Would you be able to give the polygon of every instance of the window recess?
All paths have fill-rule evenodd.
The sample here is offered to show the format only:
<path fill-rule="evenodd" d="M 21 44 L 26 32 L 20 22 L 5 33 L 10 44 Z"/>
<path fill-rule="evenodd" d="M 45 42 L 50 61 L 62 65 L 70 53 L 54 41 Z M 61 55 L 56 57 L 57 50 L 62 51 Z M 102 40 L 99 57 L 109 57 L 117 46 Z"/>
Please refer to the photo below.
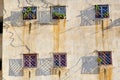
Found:
<path fill-rule="evenodd" d="M 51 6 L 51 9 L 52 19 L 65 19 L 66 17 L 66 6 Z"/>
<path fill-rule="evenodd" d="M 23 54 L 23 62 L 24 68 L 36 68 L 37 66 L 37 54 Z"/>
<path fill-rule="evenodd" d="M 53 54 L 54 61 L 52 62 L 54 62 L 54 66 L 55 68 L 58 67 L 66 67 L 67 65 L 67 54 L 65 53 L 57 53 Z"/>
<path fill-rule="evenodd" d="M 98 51 L 98 58 L 97 62 L 98 60 L 98 65 L 112 65 L 112 55 L 111 51 Z"/>
<path fill-rule="evenodd" d="M 95 18 L 109 18 L 109 5 L 95 5 Z"/>

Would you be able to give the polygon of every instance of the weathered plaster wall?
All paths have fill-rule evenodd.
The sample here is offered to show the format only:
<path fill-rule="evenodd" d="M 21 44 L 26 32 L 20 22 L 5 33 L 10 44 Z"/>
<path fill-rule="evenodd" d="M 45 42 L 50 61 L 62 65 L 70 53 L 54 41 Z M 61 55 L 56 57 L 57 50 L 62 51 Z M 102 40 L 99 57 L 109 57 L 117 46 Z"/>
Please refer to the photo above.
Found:
<path fill-rule="evenodd" d="M 96 51 L 98 50 L 99 51 L 103 50 L 108 51 L 112 51 L 113 65 L 113 80 L 120 80 L 119 75 L 120 67 L 119 60 L 120 54 L 119 56 L 120 50 L 119 51 L 120 43 L 120 9 L 119 11 L 120 5 L 120 1 L 118 0 L 105 0 L 107 1 L 99 0 L 70 0 L 62 1 L 64 0 L 59 0 L 59 2 L 54 0 L 11 0 L 13 1 L 8 0 L 4 0 L 4 7 L 5 9 L 4 13 L 4 17 L 3 41 L 3 78 L 6 80 L 28 80 L 28 74 L 29 76 L 28 70 L 24 69 L 23 68 L 24 76 L 9 76 L 9 59 L 22 59 L 23 53 L 39 53 L 38 57 L 39 59 L 46 58 L 52 58 L 52 53 L 55 52 L 66 52 L 67 54 L 67 69 L 63 70 L 63 72 L 60 80 L 88 80 L 86 79 L 94 80 L 98 80 L 99 78 L 98 74 L 88 74 L 90 69 L 94 70 L 97 66 L 95 62 L 96 62 L 96 55 L 97 57 Z M 57 5 L 62 5 L 66 5 L 67 13 L 67 19 L 65 20 L 59 20 L 56 25 L 51 23 L 48 18 L 49 18 L 50 6 Z M 110 18 L 103 21 L 104 22 L 103 27 L 106 29 L 102 31 L 102 22 L 100 21 L 95 21 L 94 16 L 94 10 L 93 8 L 95 4 L 109 4 L 110 8 Z M 26 6 L 30 6 L 30 4 L 37 6 L 38 10 L 38 18 L 36 21 L 24 21 L 23 22 L 21 13 L 22 7 Z M 35 76 L 35 71 L 33 68 L 30 80 L 59 80 L 59 76 L 57 75 L 39 76 Z M 31 31 L 29 31 L 29 23 L 31 22 L 32 24 Z M 42 20 L 44 22 L 50 22 L 47 24 L 41 24 Z M 46 15 L 44 15 L 40 12 L 44 11 Z M 86 62 L 83 61 L 85 58 Z M 103 33 L 104 31 L 104 36 L 102 35 Z M 92 66 L 91 68 L 89 67 Z"/>
<path fill-rule="evenodd" d="M 0 0 L 0 17 L 4 16 L 3 15 L 3 0 Z"/>

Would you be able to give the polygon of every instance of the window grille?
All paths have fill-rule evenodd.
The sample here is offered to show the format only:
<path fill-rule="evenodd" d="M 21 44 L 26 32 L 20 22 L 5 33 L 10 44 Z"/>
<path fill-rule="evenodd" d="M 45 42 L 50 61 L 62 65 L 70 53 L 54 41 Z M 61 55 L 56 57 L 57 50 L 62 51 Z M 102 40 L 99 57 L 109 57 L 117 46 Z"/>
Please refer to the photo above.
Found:
<path fill-rule="evenodd" d="M 109 18 L 109 5 L 95 5 L 95 18 Z"/>
<path fill-rule="evenodd" d="M 55 54 L 53 55 L 54 59 L 54 67 L 66 67 L 67 66 L 67 62 L 66 53 L 58 53 L 60 54 Z"/>
<path fill-rule="evenodd" d="M 112 55 L 110 51 L 99 51 L 98 54 L 98 65 L 111 65 L 112 63 Z"/>
<path fill-rule="evenodd" d="M 25 54 L 23 55 L 24 63 L 24 67 L 27 68 L 33 68 L 37 67 L 37 54 Z"/>

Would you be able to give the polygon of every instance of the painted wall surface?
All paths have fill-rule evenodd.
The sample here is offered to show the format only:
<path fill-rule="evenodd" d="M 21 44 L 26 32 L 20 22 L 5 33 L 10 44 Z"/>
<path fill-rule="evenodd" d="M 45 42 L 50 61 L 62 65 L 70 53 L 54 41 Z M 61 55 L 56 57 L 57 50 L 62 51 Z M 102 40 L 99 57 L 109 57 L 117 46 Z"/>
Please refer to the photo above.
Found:
<path fill-rule="evenodd" d="M 3 15 L 3 0 L 0 0 L 0 17 L 4 16 Z"/>
<path fill-rule="evenodd" d="M 65 0 L 13 0 L 4 0 L 4 17 L 3 40 L 3 76 L 4 80 L 89 80 L 99 80 L 99 72 L 97 64 L 97 51 L 112 51 L 113 67 L 112 65 L 113 71 L 113 76 L 112 80 L 120 80 L 120 73 L 119 75 L 120 69 L 120 48 L 120 12 L 120 0 Z M 66 52 L 67 54 L 67 67 L 62 69 L 59 70 L 61 70 L 61 74 L 51 74 L 45 69 L 52 71 L 53 73 L 54 69 L 52 68 L 47 69 L 50 64 L 53 64 L 51 59 L 53 59 L 53 53 L 55 52 Z M 38 55 L 38 62 L 41 62 L 40 63 L 37 68 L 33 69 L 26 69 L 22 67 L 23 63 L 20 62 L 23 61 L 23 54 L 25 53 L 37 53 Z M 110 10 L 110 18 L 106 19 L 104 19 L 102 24 L 102 20 L 97 20 L 93 17 L 95 16 L 94 7 L 97 4 L 109 4 Z M 57 5 L 65 5 L 66 7 L 66 19 L 56 21 L 51 19 L 50 12 L 50 6 L 54 6 Z M 22 8 L 26 6 L 37 6 L 37 20 L 25 21 L 22 20 Z M 41 70 L 44 72 L 39 73 L 39 70 Z M 31 26 L 30 28 L 30 24 L 31 22 Z M 11 65 L 12 63 L 13 61 L 13 65 Z M 31 74 L 29 72 L 30 70 Z M 41 68 L 43 69 L 38 69 Z M 21 72 L 19 71 L 22 70 Z"/>

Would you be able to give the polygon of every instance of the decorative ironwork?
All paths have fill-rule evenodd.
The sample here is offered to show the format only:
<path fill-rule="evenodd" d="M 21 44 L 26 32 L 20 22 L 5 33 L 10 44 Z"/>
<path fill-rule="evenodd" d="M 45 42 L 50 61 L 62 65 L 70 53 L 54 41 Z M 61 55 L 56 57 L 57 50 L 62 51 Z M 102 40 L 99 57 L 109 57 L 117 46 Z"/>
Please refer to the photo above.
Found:
<path fill-rule="evenodd" d="M 112 63 L 112 55 L 110 51 L 99 51 L 98 54 L 98 64 L 101 65 L 111 65 Z"/>
<path fill-rule="evenodd" d="M 38 18 L 37 17 L 37 13 L 36 15 L 37 11 L 37 7 L 33 7 L 27 6 L 29 7 L 23 7 L 23 12 L 22 10 L 23 14 L 23 20 L 30 20 Z"/>
<path fill-rule="evenodd" d="M 95 5 L 95 17 L 98 18 L 109 18 L 109 6 L 107 5 Z"/>
<path fill-rule="evenodd" d="M 64 6 L 53 6 L 52 8 L 51 6 L 52 15 L 52 19 L 65 19 L 66 17 L 66 7 Z"/>
<path fill-rule="evenodd" d="M 54 67 L 66 67 L 67 66 L 67 62 L 66 53 L 62 54 L 64 53 L 58 53 L 60 54 L 55 54 L 53 55 L 54 59 Z"/>
<path fill-rule="evenodd" d="M 37 67 L 37 54 L 25 54 L 23 55 L 24 63 L 24 67 L 27 68 L 33 68 Z"/>

